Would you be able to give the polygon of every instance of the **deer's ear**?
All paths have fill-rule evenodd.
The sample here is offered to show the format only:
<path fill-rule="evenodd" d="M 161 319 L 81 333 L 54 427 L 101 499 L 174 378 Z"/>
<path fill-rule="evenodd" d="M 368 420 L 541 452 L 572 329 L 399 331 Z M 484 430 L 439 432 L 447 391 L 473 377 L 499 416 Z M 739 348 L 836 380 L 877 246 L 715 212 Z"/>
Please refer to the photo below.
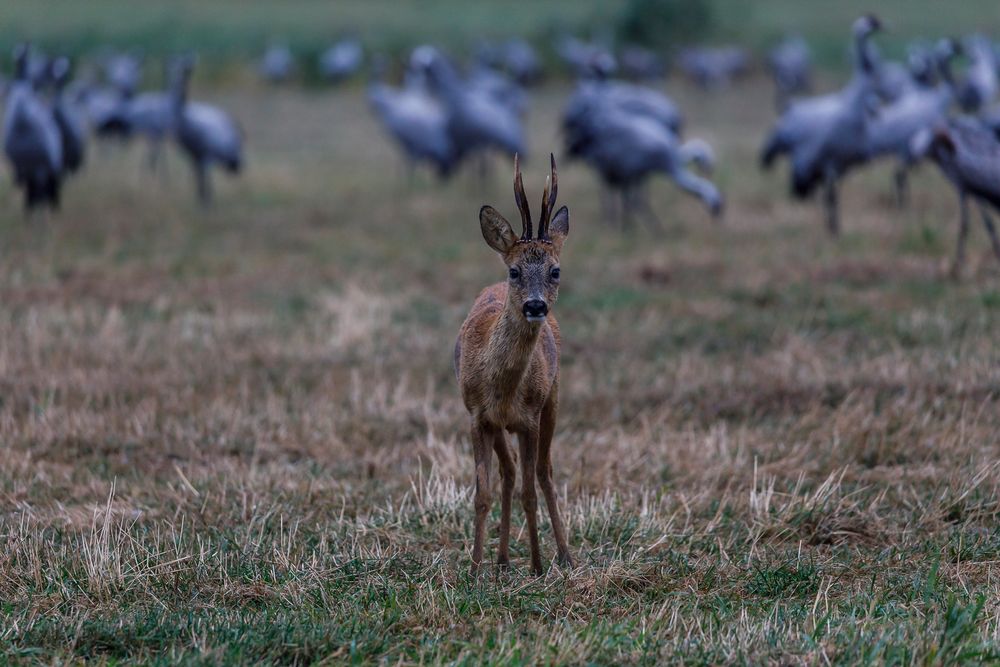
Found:
<path fill-rule="evenodd" d="M 556 245 L 560 247 L 567 236 L 569 232 L 569 212 L 567 206 L 562 206 L 552 217 L 548 227 L 548 234 Z"/>
<path fill-rule="evenodd" d="M 509 222 L 497 211 L 493 207 L 486 205 L 481 208 L 479 216 L 482 234 L 488 245 L 501 254 L 505 254 L 517 243 L 517 238 Z"/>

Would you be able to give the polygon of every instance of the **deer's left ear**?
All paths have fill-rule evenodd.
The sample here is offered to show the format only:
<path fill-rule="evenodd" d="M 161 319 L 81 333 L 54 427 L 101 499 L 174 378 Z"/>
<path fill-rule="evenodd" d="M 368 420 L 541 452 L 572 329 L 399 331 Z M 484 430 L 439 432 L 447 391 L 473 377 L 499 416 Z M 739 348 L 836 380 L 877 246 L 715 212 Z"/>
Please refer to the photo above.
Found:
<path fill-rule="evenodd" d="M 548 234 L 551 238 L 554 244 L 560 247 L 569 233 L 569 212 L 567 207 L 563 206 L 553 215 L 548 226 Z"/>

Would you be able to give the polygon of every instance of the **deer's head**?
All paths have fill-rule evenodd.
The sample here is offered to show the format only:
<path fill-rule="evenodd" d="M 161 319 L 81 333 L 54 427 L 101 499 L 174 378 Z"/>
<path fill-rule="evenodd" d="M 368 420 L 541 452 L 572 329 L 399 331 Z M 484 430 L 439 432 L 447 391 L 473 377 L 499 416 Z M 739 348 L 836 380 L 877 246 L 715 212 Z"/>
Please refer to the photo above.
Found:
<path fill-rule="evenodd" d="M 528 322 L 539 323 L 544 321 L 550 308 L 557 300 L 560 275 L 559 257 L 562 245 L 569 232 L 569 210 L 564 206 L 554 212 L 557 193 L 557 174 L 554 156 L 551 156 L 551 176 L 547 177 L 543 195 L 537 236 L 532 237 L 533 229 L 529 207 L 524 191 L 517 154 L 514 156 L 514 192 L 523 227 L 520 239 L 516 236 L 509 222 L 491 206 L 482 206 L 479 216 L 482 234 L 488 245 L 500 254 L 508 269 L 508 302 L 517 308 Z"/>

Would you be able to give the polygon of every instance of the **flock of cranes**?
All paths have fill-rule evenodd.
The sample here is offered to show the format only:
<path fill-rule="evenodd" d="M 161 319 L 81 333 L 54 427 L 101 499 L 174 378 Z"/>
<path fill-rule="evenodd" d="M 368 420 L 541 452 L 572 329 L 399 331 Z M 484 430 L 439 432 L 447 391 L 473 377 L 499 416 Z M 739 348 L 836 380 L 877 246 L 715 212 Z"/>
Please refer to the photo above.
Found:
<path fill-rule="evenodd" d="M 150 162 L 155 168 L 163 143 L 171 138 L 190 163 L 195 176 L 199 200 L 205 205 L 211 201 L 210 169 L 214 164 L 233 173 L 240 171 L 243 161 L 243 137 L 239 126 L 222 108 L 189 99 L 188 86 L 196 59 L 188 55 L 172 58 L 167 65 L 167 88 L 160 91 L 137 92 L 142 78 L 142 63 L 136 55 L 118 54 L 104 59 L 104 83 L 81 77 L 72 80 L 71 64 L 65 57 L 49 58 L 25 44 L 16 47 L 14 77 L 6 89 L 2 143 L 17 185 L 23 190 L 25 208 L 29 211 L 40 207 L 59 208 L 61 185 L 84 164 L 89 136 L 106 139 L 145 138 L 150 144 Z"/>
<path fill-rule="evenodd" d="M 883 29 L 878 17 L 866 14 L 853 23 L 853 76 L 843 88 L 833 93 L 788 101 L 761 151 L 761 164 L 767 169 L 782 154 L 790 160 L 791 193 L 803 199 L 822 187 L 827 225 L 832 235 L 840 232 L 839 185 L 846 174 L 884 158 L 894 160 L 897 201 L 905 205 L 907 172 L 925 157 L 937 164 L 959 193 L 961 204 L 959 240 L 951 272 L 960 273 L 969 225 L 968 200 L 977 201 L 995 254 L 1000 261 L 1000 242 L 987 208 L 1000 206 L 1000 139 L 995 112 L 989 108 L 998 94 L 997 59 L 991 42 L 977 35 L 962 41 L 946 38 L 933 45 L 912 45 L 907 66 L 883 60 L 872 38 Z M 961 81 L 952 72 L 952 60 L 963 52 L 971 62 Z M 965 115 L 952 114 L 957 106 Z"/>
<path fill-rule="evenodd" d="M 877 16 L 864 15 L 851 25 L 852 75 L 841 89 L 813 96 L 810 48 L 802 36 L 789 35 L 768 53 L 764 62 L 774 81 L 778 117 L 763 144 L 760 159 L 765 170 L 783 156 L 789 161 L 790 192 L 803 199 L 821 190 L 827 228 L 834 235 L 841 230 L 839 192 L 845 175 L 877 161 L 892 160 L 897 203 L 906 205 L 909 171 L 925 158 L 937 165 L 959 193 L 961 220 L 954 270 L 960 270 L 969 226 L 969 204 L 976 203 L 999 260 L 1000 242 L 988 208 L 1000 206 L 1000 117 L 997 49 L 983 36 L 911 44 L 904 63 L 884 59 L 875 43 L 882 26 Z M 191 99 L 188 90 L 196 59 L 185 54 L 164 63 L 164 88 L 141 90 L 145 63 L 135 54 L 119 53 L 102 58 L 100 80 L 91 74 L 75 76 L 66 58 L 50 58 L 25 45 L 14 53 L 14 78 L 6 87 L 2 142 L 16 183 L 23 190 L 26 209 L 58 205 L 61 184 L 85 163 L 89 138 L 139 139 L 148 143 L 150 168 L 156 169 L 164 146 L 171 142 L 186 156 L 194 173 L 199 201 L 207 204 L 213 198 L 209 173 L 214 166 L 235 173 L 243 166 L 243 134 L 237 123 L 221 108 Z M 358 38 L 350 37 L 333 44 L 318 56 L 315 69 L 329 82 L 342 82 L 368 69 L 367 97 L 374 116 L 411 168 L 424 164 L 446 179 L 470 161 L 485 173 L 491 154 L 528 156 L 524 121 L 529 107 L 528 89 L 544 77 L 542 61 L 530 45 L 521 40 L 481 44 L 465 68 L 439 49 L 426 45 L 415 48 L 404 63 L 401 84 L 386 82 L 387 60 L 367 57 Z M 685 136 L 684 116 L 675 102 L 651 82 L 664 76 L 670 64 L 657 53 L 633 45 L 614 52 L 600 44 L 567 37 L 556 42 L 555 51 L 578 80 L 563 108 L 560 125 L 564 156 L 588 165 L 601 182 L 604 217 L 627 226 L 637 214 L 654 228 L 660 225 L 646 194 L 648 180 L 659 174 L 702 202 L 710 216 L 721 216 L 725 198 L 710 177 L 717 158 L 707 141 Z M 750 57 L 739 48 L 692 48 L 679 52 L 674 64 L 695 82 L 709 89 L 725 85 L 749 69 Z M 299 66 L 287 45 L 272 43 L 257 63 L 258 74 L 270 84 L 288 81 Z M 958 56 L 969 62 L 960 74 L 952 70 Z"/>
<path fill-rule="evenodd" d="M 720 215 L 724 201 L 716 186 L 696 170 L 711 171 L 715 155 L 706 142 L 696 139 L 683 140 L 683 116 L 675 103 L 665 93 L 641 84 L 610 78 L 616 66 L 612 55 L 598 48 L 575 40 L 561 45 L 561 52 L 579 77 L 577 87 L 564 109 L 561 128 L 567 156 L 579 159 L 592 167 L 608 190 L 620 196 L 622 221 L 625 225 L 637 211 L 655 227 L 657 219 L 644 195 L 644 183 L 654 174 L 664 174 L 682 189 L 700 198 L 712 215 Z M 435 47 L 423 46 L 414 49 L 407 62 L 401 87 L 384 83 L 380 70 L 368 88 L 369 104 L 388 135 L 397 143 L 408 165 L 426 164 L 432 166 L 440 176 L 447 177 L 467 158 L 484 157 L 491 152 L 526 155 L 524 116 L 527 110 L 527 97 L 522 83 L 528 70 L 509 65 L 502 70 L 481 59 L 465 71 Z M 615 218 L 613 196 L 604 197 L 607 218 Z"/>

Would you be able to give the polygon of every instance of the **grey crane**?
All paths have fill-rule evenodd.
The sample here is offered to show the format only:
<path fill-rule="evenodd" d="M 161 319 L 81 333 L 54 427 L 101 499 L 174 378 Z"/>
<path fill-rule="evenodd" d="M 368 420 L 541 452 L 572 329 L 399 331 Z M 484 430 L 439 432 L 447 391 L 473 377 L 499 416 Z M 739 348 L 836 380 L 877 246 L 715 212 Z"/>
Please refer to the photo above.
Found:
<path fill-rule="evenodd" d="M 616 58 L 608 49 L 596 43 L 586 42 L 571 36 L 565 36 L 559 40 L 556 49 L 557 54 L 576 76 L 588 76 L 597 68 L 607 76 L 617 71 L 618 65 Z"/>
<path fill-rule="evenodd" d="M 621 50 L 618 58 L 623 76 L 636 81 L 647 81 L 663 78 L 666 74 L 667 70 L 665 61 L 659 54 L 649 49 L 634 44 L 624 46 Z"/>
<path fill-rule="evenodd" d="M 54 119 L 59 130 L 61 140 L 63 157 L 63 168 L 66 174 L 76 172 L 84 163 L 86 148 L 86 131 L 84 119 L 76 103 L 67 92 L 71 69 L 70 62 L 66 57 L 53 59 L 51 76 L 55 85 L 55 94 L 52 106 Z"/>
<path fill-rule="evenodd" d="M 509 104 L 497 99 L 494 93 L 480 86 L 470 86 L 453 65 L 439 53 L 425 51 L 416 58 L 416 64 L 424 69 L 431 90 L 444 103 L 448 117 L 448 132 L 451 139 L 456 161 L 473 154 L 483 155 L 490 150 L 498 150 L 511 155 L 518 153 L 525 156 L 524 131 L 520 114 Z"/>
<path fill-rule="evenodd" d="M 512 76 L 517 83 L 523 86 L 531 85 L 538 82 L 542 76 L 542 67 L 541 62 L 534 48 L 527 42 L 521 39 L 511 39 L 502 46 L 502 56 L 501 63 L 502 69 Z"/>
<path fill-rule="evenodd" d="M 587 72 L 587 76 L 580 79 L 564 111 L 564 124 L 572 125 L 579 115 L 588 113 L 595 105 L 607 103 L 639 116 L 652 118 L 676 134 L 680 135 L 684 122 L 683 116 L 675 102 L 664 93 L 649 87 L 621 81 L 607 79 L 603 71 L 598 69 Z"/>
<path fill-rule="evenodd" d="M 293 75 L 295 67 L 295 59 L 289 47 L 282 43 L 273 43 L 267 47 L 258 64 L 257 71 L 261 78 L 266 82 L 274 84 L 285 82 Z"/>
<path fill-rule="evenodd" d="M 1000 262 L 1000 242 L 995 225 L 988 212 L 988 208 L 1000 209 L 1000 142 L 990 128 L 986 127 L 974 118 L 954 118 L 932 130 L 926 129 L 913 138 L 913 150 L 916 154 L 929 156 L 951 182 L 959 195 L 960 211 L 959 229 L 954 261 L 951 268 L 952 277 L 958 277 L 964 264 L 965 250 L 969 229 L 969 199 L 975 200 L 979 207 L 984 226 L 989 236 L 994 254 Z"/>
<path fill-rule="evenodd" d="M 719 216 L 723 207 L 723 198 L 714 184 L 688 169 L 691 162 L 709 168 L 714 161 L 710 148 L 704 141 L 692 140 L 683 144 L 675 132 L 656 118 L 633 111 L 609 98 L 584 92 L 578 99 L 571 100 L 563 117 L 563 130 L 567 154 L 583 159 L 597 171 L 604 185 L 621 195 L 623 222 L 628 220 L 633 210 L 640 210 L 651 224 L 658 226 L 658 221 L 644 194 L 644 186 L 649 177 L 657 173 L 665 174 L 682 189 L 700 198 L 713 216 Z"/>
<path fill-rule="evenodd" d="M 345 38 L 326 49 L 319 57 L 317 65 L 319 72 L 323 78 L 332 83 L 337 83 L 347 79 L 358 73 L 364 61 L 364 52 L 361 42 L 355 38 Z"/>
<path fill-rule="evenodd" d="M 123 102 L 119 111 L 127 135 L 141 137 L 149 144 L 148 166 L 153 172 L 160 164 L 164 143 L 174 129 L 173 94 L 171 85 L 183 66 L 181 59 L 167 61 L 164 68 L 167 85 L 164 90 L 142 92 Z"/>
<path fill-rule="evenodd" d="M 15 79 L 9 87 L 3 125 L 3 149 L 11 164 L 16 184 L 24 189 L 26 211 L 42 205 L 58 208 L 63 168 L 63 151 L 59 128 L 51 109 L 35 92 L 29 70 L 30 48 L 24 44 L 15 49 Z"/>
<path fill-rule="evenodd" d="M 477 46 L 475 57 L 477 64 L 505 72 L 521 86 L 529 86 L 540 80 L 542 75 L 541 63 L 535 49 L 527 42 L 521 39 L 512 39 L 502 43 L 482 42 Z"/>
<path fill-rule="evenodd" d="M 85 119 L 91 131 L 100 138 L 124 138 L 128 136 L 128 123 L 124 113 L 127 101 L 117 89 L 110 85 L 98 83 L 89 77 L 75 82 L 77 89 L 76 99 L 80 105 Z"/>
<path fill-rule="evenodd" d="M 441 177 L 449 177 L 456 162 L 456 156 L 448 129 L 448 112 L 444 104 L 427 90 L 424 80 L 419 77 L 409 77 L 403 88 L 395 88 L 382 81 L 381 67 L 377 67 L 374 78 L 368 87 L 368 97 L 369 103 L 381 125 L 400 147 L 409 168 L 421 162 L 431 163 Z"/>
<path fill-rule="evenodd" d="M 980 35 L 975 35 L 965 39 L 964 50 L 971 59 L 971 63 L 959 92 L 958 98 L 963 109 L 968 112 L 977 112 L 990 105 L 997 96 L 998 88 L 997 65 L 996 57 L 991 43 L 984 37 Z"/>
<path fill-rule="evenodd" d="M 915 42 L 908 45 L 907 50 L 907 65 L 911 78 L 917 85 L 927 87 L 935 85 L 939 80 L 939 74 L 936 55 L 936 48 L 923 42 Z"/>
<path fill-rule="evenodd" d="M 939 83 L 935 86 L 919 85 L 910 88 L 894 102 L 880 108 L 869 124 L 870 158 L 889 156 L 896 159 L 895 184 L 897 202 L 900 206 L 905 203 L 909 170 L 916 164 L 917 158 L 911 150 L 911 141 L 916 134 L 925 128 L 935 127 L 945 120 L 954 99 L 953 80 L 951 75 L 950 64 L 957 52 L 956 43 L 952 40 L 941 40 L 932 53 L 933 67 L 938 74 Z"/>
<path fill-rule="evenodd" d="M 138 89 L 141 83 L 143 71 L 143 64 L 141 55 L 130 53 L 114 53 L 105 57 L 103 65 L 105 78 L 109 85 L 115 88 L 126 99 L 132 96 Z"/>
<path fill-rule="evenodd" d="M 528 109 L 528 97 L 524 89 L 514 80 L 508 77 L 501 71 L 482 63 L 477 63 L 469 70 L 464 83 L 466 88 L 470 91 L 490 97 L 496 103 L 504 106 L 519 116 L 524 116 Z"/>
<path fill-rule="evenodd" d="M 850 82 L 838 92 L 802 99 L 791 104 L 777 121 L 762 150 L 761 163 L 766 170 L 779 155 L 788 154 L 791 160 L 791 183 L 793 195 L 800 198 L 807 198 L 821 183 L 824 187 L 827 227 L 832 235 L 839 234 L 838 182 L 848 170 L 867 160 L 869 153 L 868 129 L 870 113 L 868 106 L 874 90 L 874 71 L 867 44 L 871 36 L 881 29 L 881 22 L 873 15 L 863 15 L 852 24 L 854 44 L 854 74 Z"/>
<path fill-rule="evenodd" d="M 218 165 L 231 173 L 239 173 L 243 165 L 242 131 L 227 113 L 216 106 L 189 100 L 188 86 L 194 63 L 193 58 L 182 58 L 176 63 L 177 71 L 172 86 L 173 120 L 177 143 L 191 163 L 195 173 L 198 196 L 201 203 L 206 206 L 211 202 L 212 194 L 209 171 L 212 165 Z"/>
<path fill-rule="evenodd" d="M 776 104 L 779 110 L 784 108 L 793 96 L 808 92 L 811 87 L 812 73 L 811 53 L 808 44 L 801 35 L 791 35 L 786 37 L 768 52 L 766 63 L 774 81 L 776 92 Z"/>

